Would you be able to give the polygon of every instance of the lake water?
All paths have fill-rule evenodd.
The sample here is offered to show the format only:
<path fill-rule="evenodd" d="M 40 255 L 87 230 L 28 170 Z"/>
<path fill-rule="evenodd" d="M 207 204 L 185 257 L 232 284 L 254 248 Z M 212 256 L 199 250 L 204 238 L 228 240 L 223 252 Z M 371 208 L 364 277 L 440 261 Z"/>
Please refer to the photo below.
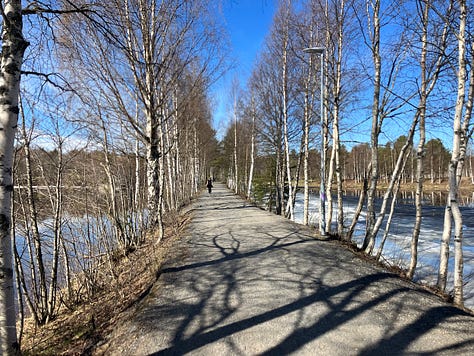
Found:
<path fill-rule="evenodd" d="M 440 241 L 443 229 L 444 207 L 431 205 L 435 200 L 442 201 L 435 193 L 433 202 L 428 199 L 423 207 L 423 217 L 419 240 L 418 255 L 418 266 L 414 277 L 416 281 L 432 285 L 436 284 L 439 259 Z M 415 220 L 415 209 L 411 194 L 407 194 L 399 199 L 392 221 L 390 231 L 382 255 L 388 262 L 403 268 L 407 268 L 410 258 L 410 244 L 413 227 Z M 464 285 L 465 306 L 474 310 L 474 205 L 471 199 L 466 199 L 467 205 L 461 208 L 463 216 Z M 352 220 L 358 200 L 358 196 L 346 195 L 344 199 L 344 225 L 349 226 Z M 310 224 L 317 226 L 319 217 L 319 195 L 310 194 Z M 354 242 L 361 246 L 365 232 L 365 211 L 363 211 L 359 219 L 353 238 Z M 301 223 L 303 219 L 303 194 L 298 192 L 295 207 L 295 221 Z M 452 273 L 454 261 L 453 248 L 451 243 L 449 266 L 449 273 L 447 291 L 452 291 L 453 277 Z M 379 244 L 384 231 L 385 224 L 383 224 L 378 236 L 374 252 L 378 251 Z M 333 221 L 337 220 L 337 203 L 334 201 L 334 210 Z"/>

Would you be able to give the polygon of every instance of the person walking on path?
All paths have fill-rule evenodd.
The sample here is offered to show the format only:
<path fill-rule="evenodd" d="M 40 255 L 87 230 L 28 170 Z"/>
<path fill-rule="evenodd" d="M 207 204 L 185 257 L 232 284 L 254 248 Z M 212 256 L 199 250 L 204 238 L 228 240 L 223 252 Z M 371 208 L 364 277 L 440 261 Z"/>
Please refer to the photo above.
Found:
<path fill-rule="evenodd" d="M 210 177 L 207 182 L 207 186 L 209 194 L 212 192 L 213 185 L 212 184 L 212 180 Z"/>

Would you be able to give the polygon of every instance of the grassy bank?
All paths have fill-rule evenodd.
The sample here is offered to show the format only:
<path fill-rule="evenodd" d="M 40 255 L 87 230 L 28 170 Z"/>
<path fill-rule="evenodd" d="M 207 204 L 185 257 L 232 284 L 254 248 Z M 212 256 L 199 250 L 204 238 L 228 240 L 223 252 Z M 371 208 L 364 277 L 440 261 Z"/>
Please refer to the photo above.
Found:
<path fill-rule="evenodd" d="M 97 271 L 103 278 L 101 289 L 96 294 L 94 298 L 75 306 L 63 306 L 57 319 L 41 327 L 36 326 L 32 318 L 25 320 L 21 344 L 22 353 L 26 355 L 56 355 L 65 354 L 69 355 L 90 354 L 94 349 L 114 327 L 119 320 L 120 314 L 145 296 L 156 280 L 161 266 L 166 260 L 168 252 L 173 244 L 182 237 L 190 218 L 190 213 L 182 213 L 167 217 L 165 235 L 160 243 L 156 244 L 151 232 L 143 245 L 128 254 L 115 258 L 111 263 L 102 265 L 103 270 Z"/>

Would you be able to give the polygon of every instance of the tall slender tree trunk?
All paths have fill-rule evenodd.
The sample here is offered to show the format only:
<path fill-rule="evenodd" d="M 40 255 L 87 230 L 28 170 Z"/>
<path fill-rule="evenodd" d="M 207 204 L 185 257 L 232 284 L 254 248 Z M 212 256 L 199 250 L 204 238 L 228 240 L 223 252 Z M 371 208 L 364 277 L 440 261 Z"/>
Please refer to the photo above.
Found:
<path fill-rule="evenodd" d="M 159 194 L 158 199 L 159 219 L 157 227 L 158 231 L 158 243 L 162 239 L 164 235 L 164 231 L 163 212 L 165 208 L 164 203 L 164 194 L 165 172 L 165 147 L 164 128 L 165 114 L 162 110 L 160 117 L 159 128 L 159 134 L 160 150 L 161 154 L 158 161 L 159 165 Z"/>
<path fill-rule="evenodd" d="M 367 195 L 368 183 L 366 178 L 364 178 L 363 183 L 363 185 L 357 206 L 351 223 L 346 234 L 345 233 L 344 240 L 347 241 L 351 241 L 357 222 L 362 211 L 365 199 Z"/>
<path fill-rule="evenodd" d="M 378 251 L 376 255 L 376 260 L 379 261 L 382 255 L 383 250 L 387 237 L 388 237 L 391 224 L 392 220 L 395 210 L 397 199 L 397 195 L 399 191 L 402 177 L 401 175 L 397 178 L 396 186 L 392 195 L 390 209 L 386 224 L 385 230 L 379 246 Z"/>
<path fill-rule="evenodd" d="M 16 328 L 16 319 L 11 230 L 11 199 L 13 188 L 12 174 L 15 132 L 17 127 L 19 109 L 18 102 L 20 86 L 21 67 L 24 53 L 28 45 L 23 36 L 22 19 L 22 9 L 20 0 L 6 0 L 3 4 L 3 16 L 2 49 L 0 55 L 0 165 L 0 267 L 0 275 L 0 352 L 6 355 L 12 355 L 17 353 L 19 349 L 17 341 Z"/>
<path fill-rule="evenodd" d="M 140 196 L 141 180 L 140 175 L 141 171 L 140 164 L 140 141 L 137 137 L 136 139 L 135 146 L 135 176 L 134 197 L 134 204 L 133 204 L 135 212 L 139 212 L 140 210 Z"/>
<path fill-rule="evenodd" d="M 52 320 L 55 316 L 57 304 L 58 280 L 60 250 L 62 238 L 62 218 L 63 194 L 62 190 L 63 168 L 63 146 L 62 139 L 58 137 L 59 141 L 57 149 L 58 153 L 58 161 L 56 171 L 56 178 L 54 223 L 54 227 L 53 231 L 54 233 L 53 252 L 51 269 L 48 302 L 48 310 L 46 322 Z"/>
<path fill-rule="evenodd" d="M 110 158 L 109 141 L 105 122 L 103 120 L 101 123 L 101 127 L 103 135 L 103 147 L 104 161 L 105 163 L 104 168 L 107 178 L 108 182 L 109 198 L 109 211 L 113 228 L 121 249 L 124 254 L 128 247 L 128 242 L 126 239 L 123 224 L 119 215 L 118 210 L 118 201 L 114 176 L 112 172 L 112 164 Z"/>
<path fill-rule="evenodd" d="M 238 186 L 238 181 L 239 177 L 238 170 L 238 154 L 237 147 L 238 149 L 237 134 L 237 106 L 236 97 L 234 100 L 234 149 L 233 153 L 234 157 L 234 178 L 233 176 L 234 182 L 234 191 L 237 195 L 239 191 Z"/>
<path fill-rule="evenodd" d="M 193 186 L 192 195 L 196 194 L 198 192 L 199 188 L 199 163 L 198 146 L 197 123 L 197 119 L 195 116 L 193 119 L 193 141 L 192 139 L 193 145 L 192 147 L 193 151 L 193 163 L 192 168 Z"/>
<path fill-rule="evenodd" d="M 151 226 L 158 226 L 160 218 L 159 213 L 159 163 L 160 153 L 156 138 L 150 140 L 154 142 L 147 142 L 146 145 L 147 178 L 147 187 L 148 195 L 147 193 L 148 204 L 149 218 L 149 222 Z M 151 133 L 153 138 L 155 129 L 149 128 Z"/>
<path fill-rule="evenodd" d="M 276 142 L 276 150 L 277 148 L 276 154 L 275 171 L 275 175 L 276 197 L 275 195 L 276 203 L 276 214 L 281 216 L 283 207 L 282 201 L 283 189 L 284 189 L 283 184 L 282 160 L 281 147 L 281 129 L 280 126 L 277 130 L 278 132 L 278 136 Z"/>
<path fill-rule="evenodd" d="M 310 54 L 309 59 L 309 69 L 307 78 L 305 81 L 304 111 L 304 139 L 303 150 L 304 154 L 303 158 L 304 190 L 303 217 L 303 224 L 308 226 L 309 222 L 309 156 L 309 146 L 310 122 L 310 114 L 311 110 L 310 105 L 310 98 L 309 89 L 311 81 L 312 65 L 312 57 Z"/>
<path fill-rule="evenodd" d="M 345 0 L 340 0 L 339 12 L 338 35 L 337 40 L 338 44 L 337 49 L 336 68 L 334 88 L 333 131 L 333 144 L 336 150 L 335 153 L 335 168 L 337 191 L 337 232 L 339 237 L 343 237 L 344 230 L 343 188 L 343 178 L 340 153 L 341 152 L 340 135 L 339 127 L 340 125 L 340 114 L 341 92 L 342 70 L 342 61 L 344 42 L 345 5 Z"/>
<path fill-rule="evenodd" d="M 327 231 L 331 233 L 332 228 L 333 208 L 333 204 L 332 189 L 334 177 L 334 170 L 336 154 L 336 148 L 334 144 L 334 139 L 333 144 L 331 151 L 331 156 L 329 160 L 329 164 L 326 185 L 326 190 L 325 194 L 326 200 L 326 225 Z"/>
<path fill-rule="evenodd" d="M 282 92 L 283 122 L 283 126 L 284 146 L 285 152 L 286 172 L 288 183 L 288 195 L 287 212 L 287 216 L 292 220 L 294 219 L 293 204 L 293 196 L 291 166 L 290 155 L 288 125 L 289 127 L 288 118 L 288 71 L 287 67 L 288 55 L 288 18 L 285 18 L 285 28 L 283 45 L 282 62 Z M 290 5 L 288 2 L 288 8 Z"/>
<path fill-rule="evenodd" d="M 255 124 L 256 118 L 255 105 L 253 96 L 252 95 L 251 102 L 251 113 L 252 117 L 251 132 L 251 142 L 250 161 L 249 174 L 248 178 L 247 193 L 247 199 L 251 199 L 253 180 L 253 175 L 255 163 Z"/>
<path fill-rule="evenodd" d="M 440 291 L 444 292 L 446 288 L 447 283 L 448 271 L 448 264 L 450 251 L 449 246 L 451 235 L 452 224 L 451 217 L 451 207 L 448 200 L 448 203 L 445 208 L 444 216 L 443 231 L 440 244 L 440 261 L 438 273 L 437 286 Z"/>
<path fill-rule="evenodd" d="M 380 37 L 380 23 L 379 19 L 380 5 L 380 0 L 375 0 L 373 6 L 373 23 L 372 46 L 372 54 L 374 66 L 374 86 L 372 108 L 371 148 L 371 156 L 369 186 L 367 196 L 367 220 L 366 233 L 362 247 L 367 253 L 371 253 L 375 244 L 375 236 L 373 233 L 373 228 L 375 224 L 375 200 L 379 175 L 378 145 L 378 141 L 380 130 L 379 124 L 380 110 L 381 80 L 381 74 Z"/>
<path fill-rule="evenodd" d="M 344 220 L 343 197 L 343 178 L 340 153 L 341 149 L 339 133 L 339 113 L 337 113 L 337 119 L 338 120 L 334 119 L 333 128 L 333 134 L 335 138 L 334 143 L 336 147 L 335 158 L 335 171 L 336 175 L 337 195 L 337 233 L 339 237 L 342 237 L 344 233 Z"/>
<path fill-rule="evenodd" d="M 414 133 L 416 128 L 418 124 L 418 116 L 416 116 L 412 123 L 407 137 L 407 141 L 399 152 L 396 164 L 391 176 L 388 187 L 387 187 L 383 197 L 381 207 L 373 225 L 372 230 L 367 232 L 371 238 L 369 244 L 366 249 L 366 253 L 371 254 L 373 250 L 375 243 L 375 238 L 377 235 L 379 230 L 382 225 L 386 212 L 388 201 L 393 192 L 395 186 L 402 173 L 409 155 L 408 156 L 407 152 L 412 146 Z"/>
<path fill-rule="evenodd" d="M 429 2 L 419 1 L 419 5 L 422 9 L 422 42 L 420 66 L 421 74 L 420 100 L 416 115 L 419 115 L 419 140 L 416 157 L 417 162 L 416 177 L 417 187 L 416 185 L 415 204 L 416 211 L 415 216 L 415 222 L 412 235 L 411 246 L 411 255 L 410 264 L 407 273 L 407 277 L 412 279 L 417 265 L 418 243 L 422 220 L 422 206 L 424 173 L 424 157 L 426 136 L 425 123 L 426 109 L 428 98 L 436 83 L 440 72 L 444 55 L 444 48 L 446 44 L 448 25 L 446 24 L 442 35 L 440 52 L 435 69 L 429 78 L 426 65 L 428 46 L 428 31 L 429 17 L 431 6 Z M 431 161 L 431 179 L 433 183 L 434 177 L 433 162 Z M 432 161 L 434 155 L 432 153 L 431 159 Z"/>
<path fill-rule="evenodd" d="M 451 160 L 449 165 L 448 178 L 449 193 L 445 213 L 445 222 L 442 239 L 440 258 L 440 267 L 438 277 L 438 285 L 443 291 L 446 285 L 447 269 L 449 253 L 449 242 L 451 234 L 451 217 L 454 222 L 454 303 L 461 306 L 463 305 L 463 253 L 462 247 L 463 239 L 462 215 L 459 206 L 459 188 L 467 147 L 468 133 L 470 121 L 472 113 L 474 96 L 474 70 L 471 65 L 474 64 L 474 57 L 470 53 L 471 67 L 469 75 L 469 83 L 467 101 L 465 97 L 466 93 L 467 65 L 466 61 L 467 51 L 466 38 L 467 16 L 467 8 L 465 0 L 459 0 L 459 33 L 457 34 L 458 44 L 458 71 L 457 75 L 458 85 L 458 90 L 454 116 L 453 129 L 453 140 Z"/>
<path fill-rule="evenodd" d="M 25 151 L 25 160 L 27 183 L 27 207 L 31 231 L 31 236 L 33 240 L 32 255 L 31 254 L 32 264 L 32 268 L 34 268 L 34 278 L 31 282 L 32 287 L 38 297 L 36 301 L 35 309 L 38 317 L 37 320 L 41 325 L 46 321 L 47 313 L 47 292 L 46 271 L 44 263 L 43 246 L 39 228 L 38 216 L 35 197 L 34 196 L 34 187 L 32 165 L 32 160 L 30 148 L 30 138 L 26 131 L 25 123 L 23 119 L 22 128 L 22 132 L 25 143 L 24 147 Z"/>
<path fill-rule="evenodd" d="M 416 159 L 417 159 L 416 180 L 415 207 L 416 211 L 415 216 L 415 222 L 412 235 L 411 246 L 411 255 L 410 264 L 407 272 L 407 276 L 410 280 L 413 278 L 417 264 L 418 246 L 418 240 L 420 232 L 422 219 L 422 202 L 424 175 L 424 160 L 425 142 L 426 138 L 425 133 L 425 114 L 427 98 L 426 92 L 427 88 L 426 67 L 427 43 L 428 19 L 430 8 L 429 4 L 425 2 L 422 17 L 422 36 L 421 63 L 421 80 L 419 112 L 420 117 L 419 122 L 419 134 L 420 138 L 418 143 Z M 432 183 L 434 178 L 433 169 L 433 162 L 431 162 L 431 181 Z M 431 154 L 431 159 L 434 157 Z"/>
<path fill-rule="evenodd" d="M 303 164 L 304 186 L 303 213 L 303 224 L 308 226 L 309 222 L 309 167 L 309 145 L 311 126 L 311 121 L 314 98 L 314 90 L 312 90 L 313 76 L 315 72 L 314 66 L 313 55 L 308 55 L 308 69 L 306 77 L 304 81 L 304 122 L 303 133 L 304 137 L 303 146 Z M 314 42 L 315 32 L 315 27 L 317 26 L 314 21 L 311 21 L 310 26 L 310 36 L 309 41 L 312 46 Z M 316 7 L 312 5 L 311 9 L 313 18 L 315 18 Z"/>

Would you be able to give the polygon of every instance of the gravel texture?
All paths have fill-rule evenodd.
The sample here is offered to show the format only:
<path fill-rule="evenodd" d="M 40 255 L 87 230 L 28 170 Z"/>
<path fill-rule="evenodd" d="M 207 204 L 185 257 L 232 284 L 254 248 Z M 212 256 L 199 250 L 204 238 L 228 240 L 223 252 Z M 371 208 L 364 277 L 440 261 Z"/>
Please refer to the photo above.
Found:
<path fill-rule="evenodd" d="M 212 194 L 204 193 L 193 205 L 194 215 L 187 237 L 178 243 L 152 291 L 127 315 L 127 321 L 113 332 L 101 350 L 108 355 L 288 355 L 474 355 L 474 317 L 442 301 L 436 296 L 364 260 L 336 243 L 316 239 L 315 231 L 254 207 L 234 195 L 222 185 L 216 184 Z"/>

